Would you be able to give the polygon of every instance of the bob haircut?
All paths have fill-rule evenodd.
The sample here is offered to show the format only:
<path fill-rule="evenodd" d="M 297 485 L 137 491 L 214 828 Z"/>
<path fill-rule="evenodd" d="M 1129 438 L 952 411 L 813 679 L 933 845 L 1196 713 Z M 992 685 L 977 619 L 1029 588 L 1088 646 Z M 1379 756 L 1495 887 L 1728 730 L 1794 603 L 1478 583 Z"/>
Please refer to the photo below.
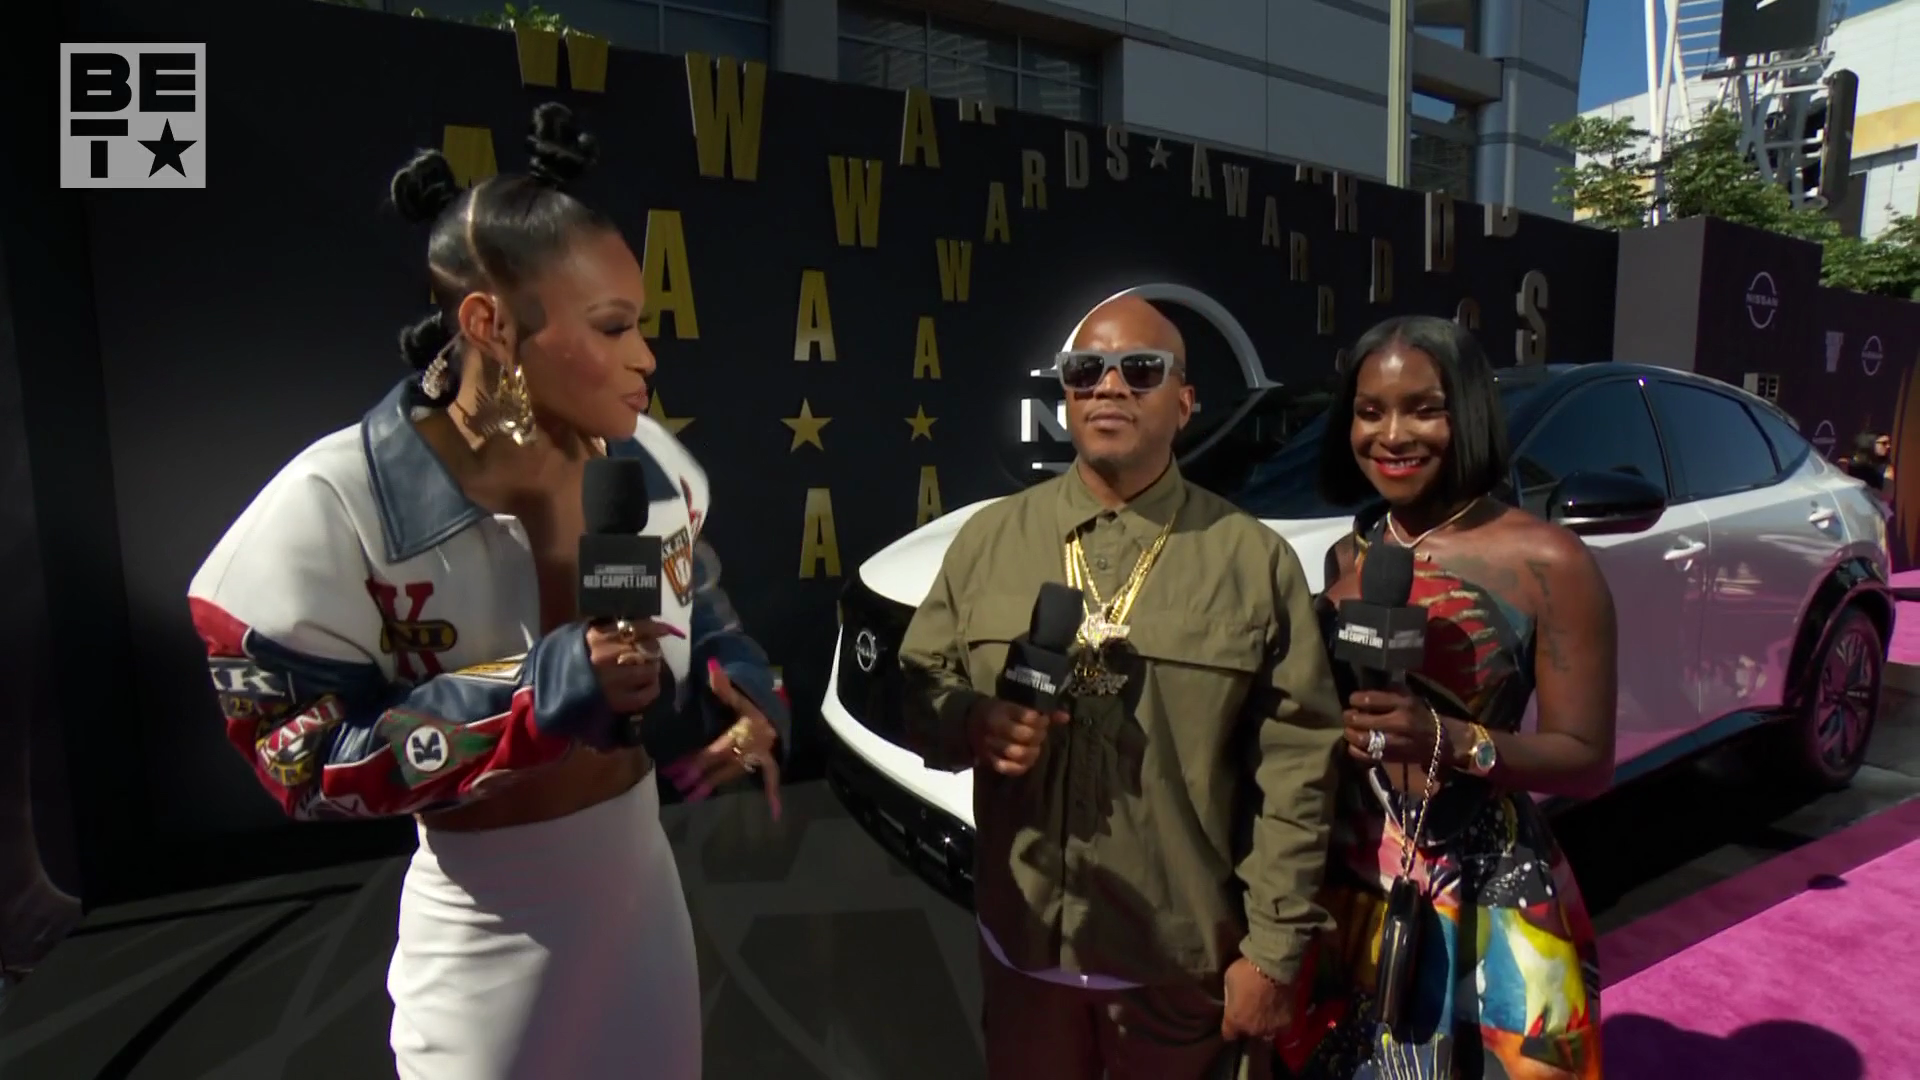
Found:
<path fill-rule="evenodd" d="M 1448 319 L 1419 315 L 1388 318 L 1363 334 L 1338 372 L 1337 387 L 1327 415 L 1320 461 L 1320 494 L 1338 506 L 1358 506 L 1378 497 L 1356 460 L 1351 435 L 1359 374 L 1368 359 L 1396 346 L 1428 355 L 1439 372 L 1451 429 L 1450 444 L 1433 494 L 1448 505 L 1493 492 L 1509 481 L 1509 450 L 1505 420 L 1490 361 L 1474 336 Z"/>

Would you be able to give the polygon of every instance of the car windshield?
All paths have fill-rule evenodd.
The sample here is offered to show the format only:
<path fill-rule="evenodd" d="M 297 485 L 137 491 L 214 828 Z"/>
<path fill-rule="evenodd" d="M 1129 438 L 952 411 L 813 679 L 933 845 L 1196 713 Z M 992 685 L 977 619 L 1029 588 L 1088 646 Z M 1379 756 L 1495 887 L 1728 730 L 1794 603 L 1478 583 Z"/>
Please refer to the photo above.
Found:
<path fill-rule="evenodd" d="M 1360 506 L 1339 506 L 1323 497 L 1319 490 L 1321 444 L 1327 421 L 1324 410 L 1303 427 L 1276 453 L 1252 468 L 1245 482 L 1228 495 L 1232 502 L 1253 515 L 1266 520 L 1296 520 L 1352 516 Z M 1516 380 L 1501 379 L 1497 383 L 1504 412 L 1510 417 L 1545 384 L 1543 379 Z"/>

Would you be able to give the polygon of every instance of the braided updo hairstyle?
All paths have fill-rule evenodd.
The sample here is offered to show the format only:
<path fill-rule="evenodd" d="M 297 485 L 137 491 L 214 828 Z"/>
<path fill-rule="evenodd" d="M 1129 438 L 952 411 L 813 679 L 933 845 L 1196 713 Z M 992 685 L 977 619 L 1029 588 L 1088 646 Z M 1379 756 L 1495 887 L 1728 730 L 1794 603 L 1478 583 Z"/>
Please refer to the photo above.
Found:
<path fill-rule="evenodd" d="M 398 335 L 403 357 L 418 378 L 456 338 L 459 305 L 470 292 L 491 291 L 501 295 L 522 336 L 539 331 L 545 316 L 524 288 L 583 232 L 614 228 L 612 221 L 566 192 L 565 188 L 598 158 L 595 137 L 578 129 L 568 107 L 550 102 L 536 108 L 529 138 L 530 162 L 526 173 L 496 175 L 462 191 L 446 158 L 440 150 L 421 149 L 391 178 L 390 193 L 394 206 L 408 223 L 430 225 L 427 261 L 438 309 Z M 457 388 L 457 378 L 449 378 L 435 405 L 447 404 Z"/>

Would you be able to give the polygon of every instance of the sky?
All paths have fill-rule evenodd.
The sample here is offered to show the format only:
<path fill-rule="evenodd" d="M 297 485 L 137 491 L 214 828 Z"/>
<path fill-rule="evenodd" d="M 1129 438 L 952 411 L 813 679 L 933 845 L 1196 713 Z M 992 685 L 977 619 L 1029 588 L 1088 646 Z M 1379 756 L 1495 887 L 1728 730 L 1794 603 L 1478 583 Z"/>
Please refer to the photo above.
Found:
<path fill-rule="evenodd" d="M 1589 13 L 1578 108 L 1584 110 L 1647 91 L 1643 0 L 1588 0 Z M 1858 15 L 1890 4 L 1895 0 L 1844 0 L 1846 15 Z"/>

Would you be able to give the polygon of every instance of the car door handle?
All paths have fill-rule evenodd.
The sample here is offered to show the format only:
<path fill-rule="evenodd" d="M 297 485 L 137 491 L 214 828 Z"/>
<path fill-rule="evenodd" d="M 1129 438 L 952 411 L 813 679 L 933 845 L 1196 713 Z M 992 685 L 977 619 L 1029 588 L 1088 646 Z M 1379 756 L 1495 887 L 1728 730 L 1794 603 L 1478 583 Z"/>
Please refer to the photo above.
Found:
<path fill-rule="evenodd" d="M 1824 507 L 1818 507 L 1810 513 L 1807 520 L 1810 524 L 1823 527 L 1835 519 L 1837 515 L 1835 510 Z"/>
<path fill-rule="evenodd" d="M 1678 546 L 1671 548 L 1663 554 L 1663 560 L 1670 562 L 1676 562 L 1692 558 L 1706 550 L 1707 546 L 1704 542 L 1690 541 L 1683 541 Z"/>

